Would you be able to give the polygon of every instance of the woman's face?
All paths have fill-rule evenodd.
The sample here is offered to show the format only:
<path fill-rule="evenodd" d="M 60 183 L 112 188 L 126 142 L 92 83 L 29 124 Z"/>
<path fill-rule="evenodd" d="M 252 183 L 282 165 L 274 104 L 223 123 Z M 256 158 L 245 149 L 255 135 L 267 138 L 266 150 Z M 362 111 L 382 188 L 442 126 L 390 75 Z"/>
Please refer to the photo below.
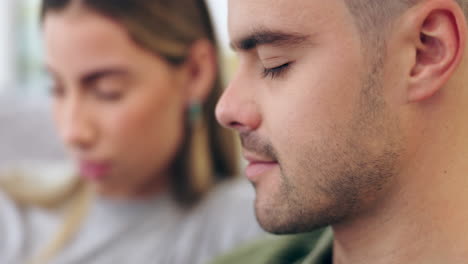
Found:
<path fill-rule="evenodd" d="M 46 62 L 54 83 L 52 88 L 54 117 L 62 140 L 77 162 L 82 176 L 95 184 L 102 194 L 112 196 L 137 196 L 166 187 L 168 169 L 182 141 L 187 99 L 185 95 L 186 72 L 183 67 L 175 69 L 160 57 L 139 47 L 136 43 L 132 41 L 123 27 L 108 18 L 89 11 L 68 10 L 61 12 L 50 12 L 46 15 L 44 26 L 46 53 Z"/>

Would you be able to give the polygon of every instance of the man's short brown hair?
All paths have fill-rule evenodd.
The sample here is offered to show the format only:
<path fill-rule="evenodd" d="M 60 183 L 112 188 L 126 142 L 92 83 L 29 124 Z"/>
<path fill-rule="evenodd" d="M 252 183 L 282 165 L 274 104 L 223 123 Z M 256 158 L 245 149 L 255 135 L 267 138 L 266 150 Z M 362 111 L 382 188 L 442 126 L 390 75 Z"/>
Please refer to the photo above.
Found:
<path fill-rule="evenodd" d="M 409 8 L 424 0 L 344 0 L 353 16 L 355 17 L 358 28 L 363 32 L 368 32 L 374 29 L 378 29 L 379 31 L 387 25 L 388 25 L 391 20 Z M 449 1 L 455 1 L 468 15 L 467 4 L 468 0 L 446 0 Z"/>
<path fill-rule="evenodd" d="M 366 43 L 366 48 L 372 47 L 380 49 L 385 41 L 385 36 L 389 29 L 392 21 L 406 10 L 412 7 L 423 0 L 344 0 L 354 18 L 357 26 L 361 34 L 364 43 Z M 449 1 L 455 1 L 464 11 L 466 16 L 468 13 L 468 0 L 446 0 Z"/>

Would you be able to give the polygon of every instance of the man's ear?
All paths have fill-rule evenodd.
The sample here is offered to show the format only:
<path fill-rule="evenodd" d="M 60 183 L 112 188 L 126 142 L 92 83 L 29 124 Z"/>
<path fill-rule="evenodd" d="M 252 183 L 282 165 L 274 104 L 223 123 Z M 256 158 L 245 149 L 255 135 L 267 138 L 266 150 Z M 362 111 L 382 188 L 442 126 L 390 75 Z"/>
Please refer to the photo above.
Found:
<path fill-rule="evenodd" d="M 413 39 L 415 54 L 415 62 L 411 70 L 407 95 L 408 101 L 412 102 L 424 100 L 435 94 L 443 88 L 459 65 L 463 55 L 466 43 L 466 21 L 463 12 L 454 0 L 429 0 L 415 7 L 412 11 L 415 19 Z"/>
<path fill-rule="evenodd" d="M 185 85 L 187 93 L 187 104 L 195 102 L 203 102 L 207 97 L 213 88 L 214 83 L 218 74 L 217 53 L 216 49 L 212 43 L 205 39 L 201 39 L 194 42 L 190 48 L 190 52 L 184 66 L 188 75 L 187 81 Z"/>

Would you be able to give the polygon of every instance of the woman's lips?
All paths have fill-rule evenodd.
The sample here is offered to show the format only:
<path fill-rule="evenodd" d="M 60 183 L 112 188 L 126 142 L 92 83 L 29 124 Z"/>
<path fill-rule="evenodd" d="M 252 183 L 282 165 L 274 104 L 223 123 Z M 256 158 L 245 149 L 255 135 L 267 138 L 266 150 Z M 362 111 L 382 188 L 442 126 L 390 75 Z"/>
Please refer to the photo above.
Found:
<path fill-rule="evenodd" d="M 82 161 L 84 162 L 80 162 L 80 172 L 81 176 L 87 179 L 95 181 L 99 181 L 104 179 L 109 172 L 111 168 L 111 166 L 107 163 L 102 162 Z"/>

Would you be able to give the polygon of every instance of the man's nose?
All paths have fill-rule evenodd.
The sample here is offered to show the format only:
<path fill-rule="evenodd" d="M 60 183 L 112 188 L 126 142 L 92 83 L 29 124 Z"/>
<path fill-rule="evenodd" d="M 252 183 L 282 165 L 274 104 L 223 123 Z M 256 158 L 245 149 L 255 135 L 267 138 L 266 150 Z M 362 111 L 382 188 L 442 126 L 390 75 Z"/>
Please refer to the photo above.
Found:
<path fill-rule="evenodd" d="M 258 102 L 255 101 L 255 95 L 253 91 L 254 87 L 250 87 L 245 79 L 238 73 L 225 90 L 218 103 L 216 109 L 216 116 L 219 123 L 225 127 L 237 130 L 239 132 L 246 132 L 256 130 L 259 126 L 261 122 L 261 116 L 259 112 Z"/>

